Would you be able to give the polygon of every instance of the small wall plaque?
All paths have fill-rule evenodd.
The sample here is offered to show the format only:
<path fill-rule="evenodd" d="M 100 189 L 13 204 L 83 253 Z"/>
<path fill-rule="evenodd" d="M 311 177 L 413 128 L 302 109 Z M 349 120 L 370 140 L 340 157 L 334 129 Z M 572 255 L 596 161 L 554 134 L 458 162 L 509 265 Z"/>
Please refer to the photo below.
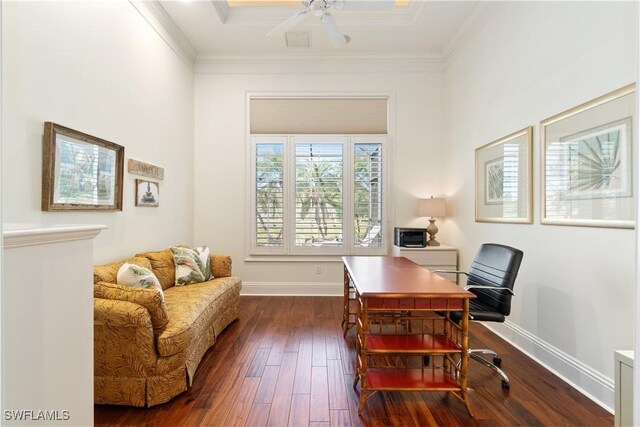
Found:
<path fill-rule="evenodd" d="M 146 163 L 132 159 L 128 159 L 128 172 L 134 174 L 151 178 L 159 180 L 163 180 L 164 176 L 164 168 Z"/>

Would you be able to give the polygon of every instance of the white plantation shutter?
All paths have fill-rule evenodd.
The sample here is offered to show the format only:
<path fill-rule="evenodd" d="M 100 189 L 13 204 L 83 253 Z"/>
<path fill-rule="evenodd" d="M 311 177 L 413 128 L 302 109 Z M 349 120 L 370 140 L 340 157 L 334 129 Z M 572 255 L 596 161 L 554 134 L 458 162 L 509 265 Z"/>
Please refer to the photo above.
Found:
<path fill-rule="evenodd" d="M 256 143 L 255 174 L 255 215 L 255 245 L 259 247 L 283 247 L 284 219 L 284 144 L 279 142 Z"/>
<path fill-rule="evenodd" d="M 382 176 L 383 170 L 382 143 L 355 143 L 354 149 L 354 246 L 359 247 L 382 247 L 382 224 L 383 214 L 382 195 L 383 185 Z"/>
<path fill-rule="evenodd" d="M 252 98 L 250 102 L 250 134 L 386 134 L 388 130 L 387 98 L 357 98 L 353 99 L 341 98 L 308 98 L 278 99 Z"/>
<path fill-rule="evenodd" d="M 343 247 L 343 143 L 295 143 L 295 150 L 295 246 L 300 247 Z"/>

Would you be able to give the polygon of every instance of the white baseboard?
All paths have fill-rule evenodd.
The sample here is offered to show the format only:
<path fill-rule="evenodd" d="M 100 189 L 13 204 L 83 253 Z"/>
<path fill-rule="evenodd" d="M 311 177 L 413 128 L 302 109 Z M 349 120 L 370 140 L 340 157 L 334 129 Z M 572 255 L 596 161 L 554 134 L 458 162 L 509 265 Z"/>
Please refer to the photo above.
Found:
<path fill-rule="evenodd" d="M 300 296 L 343 296 L 344 292 L 344 285 L 340 282 L 243 282 L 242 287 L 241 295 L 259 295 Z"/>
<path fill-rule="evenodd" d="M 564 352 L 508 320 L 501 324 L 497 323 L 485 324 L 486 327 L 552 372 L 580 392 L 612 414 L 614 413 L 614 380 L 588 366 L 574 357 Z"/>

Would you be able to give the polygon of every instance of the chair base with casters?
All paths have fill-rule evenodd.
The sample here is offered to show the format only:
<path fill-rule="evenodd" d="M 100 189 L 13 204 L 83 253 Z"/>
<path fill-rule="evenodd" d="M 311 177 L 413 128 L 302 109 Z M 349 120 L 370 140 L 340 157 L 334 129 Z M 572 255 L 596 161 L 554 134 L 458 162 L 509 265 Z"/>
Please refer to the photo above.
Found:
<path fill-rule="evenodd" d="M 513 288 L 523 256 L 523 251 L 504 245 L 488 243 L 481 246 L 472 264 L 469 272 L 437 270 L 433 273 L 453 273 L 467 275 L 467 285 L 463 288 L 475 294 L 476 298 L 469 302 L 469 320 L 473 321 L 504 322 L 510 311 Z M 489 349 L 469 349 L 468 354 L 470 358 L 497 372 L 502 377 L 502 389 L 510 389 L 510 380 L 501 368 L 502 360 L 498 354 Z M 461 313 L 452 313 L 455 322 L 459 322 L 461 318 Z M 487 355 L 491 357 L 490 361 L 482 355 Z"/>
<path fill-rule="evenodd" d="M 489 349 L 470 349 L 468 353 L 470 358 L 490 368 L 499 374 L 502 378 L 501 384 L 503 389 L 510 389 L 510 382 L 508 377 L 505 373 L 500 367 L 502 361 L 498 354 L 493 351 Z M 488 361 L 488 360 L 481 356 L 481 354 L 492 355 L 492 362 Z"/>

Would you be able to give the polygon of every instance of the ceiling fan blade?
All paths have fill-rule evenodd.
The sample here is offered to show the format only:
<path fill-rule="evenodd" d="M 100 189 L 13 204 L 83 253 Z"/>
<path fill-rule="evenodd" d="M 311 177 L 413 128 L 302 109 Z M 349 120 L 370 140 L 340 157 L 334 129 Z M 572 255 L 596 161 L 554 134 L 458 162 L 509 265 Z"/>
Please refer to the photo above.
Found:
<path fill-rule="evenodd" d="M 288 31 L 297 25 L 305 19 L 309 14 L 308 10 L 304 10 L 299 12 L 287 19 L 267 33 L 267 36 L 271 37 L 286 33 Z"/>
<path fill-rule="evenodd" d="M 340 48 L 346 46 L 352 38 L 343 34 L 334 17 L 330 13 L 326 13 L 321 17 L 321 22 L 324 29 L 327 34 L 332 45 L 336 48 Z"/>
<path fill-rule="evenodd" d="M 392 9 L 395 3 L 395 0 L 334 0 L 334 8 L 341 10 L 387 10 Z"/>

